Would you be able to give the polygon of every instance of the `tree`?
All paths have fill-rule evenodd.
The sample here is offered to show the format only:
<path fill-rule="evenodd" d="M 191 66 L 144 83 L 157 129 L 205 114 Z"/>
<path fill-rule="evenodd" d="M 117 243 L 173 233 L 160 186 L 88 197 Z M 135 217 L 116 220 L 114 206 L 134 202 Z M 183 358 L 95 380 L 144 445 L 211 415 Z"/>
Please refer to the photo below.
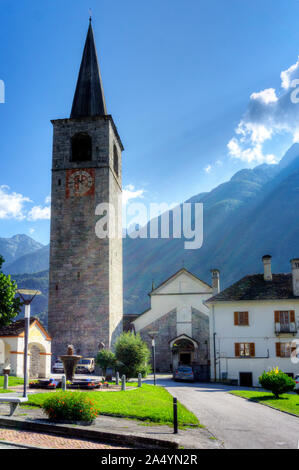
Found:
<path fill-rule="evenodd" d="M 294 390 L 296 384 L 294 380 L 286 374 L 284 373 L 276 367 L 269 371 L 262 374 L 259 378 L 259 382 L 264 389 L 271 391 L 274 395 L 277 400 L 281 394 Z"/>
<path fill-rule="evenodd" d="M 103 374 L 106 378 L 106 372 L 108 367 L 112 367 L 111 368 L 115 367 L 117 361 L 114 353 L 111 351 L 107 349 L 103 349 L 98 352 L 96 359 L 96 364 L 100 366 L 103 372 Z"/>
<path fill-rule="evenodd" d="M 120 364 L 119 368 L 120 374 L 125 374 L 127 378 L 137 377 L 138 373 L 142 373 L 144 376 L 149 370 L 149 366 L 150 352 L 148 348 L 146 343 L 142 340 L 139 334 L 136 335 L 132 332 L 122 333 L 115 343 L 115 353 L 116 357 Z"/>
<path fill-rule="evenodd" d="M 2 327 L 10 324 L 15 317 L 20 313 L 22 304 L 21 300 L 19 298 L 15 298 L 17 288 L 17 284 L 12 280 L 10 275 L 5 275 L 2 271 L 2 266 L 4 262 L 4 258 L 0 254 L 0 327 Z"/>

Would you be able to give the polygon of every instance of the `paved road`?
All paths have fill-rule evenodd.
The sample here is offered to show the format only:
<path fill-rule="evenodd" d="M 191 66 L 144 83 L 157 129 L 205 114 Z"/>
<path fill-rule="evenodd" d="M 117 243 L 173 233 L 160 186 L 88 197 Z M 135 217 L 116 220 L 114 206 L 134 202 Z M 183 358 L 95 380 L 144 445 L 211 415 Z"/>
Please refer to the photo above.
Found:
<path fill-rule="evenodd" d="M 190 384 L 173 382 L 170 378 L 163 377 L 157 379 L 157 384 L 165 386 L 171 394 L 192 411 L 214 436 L 223 441 L 225 448 L 232 449 L 297 449 L 299 438 L 299 418 L 295 417 L 256 403 L 250 402 L 242 398 L 231 395 L 227 391 L 239 388 L 215 384 Z"/>

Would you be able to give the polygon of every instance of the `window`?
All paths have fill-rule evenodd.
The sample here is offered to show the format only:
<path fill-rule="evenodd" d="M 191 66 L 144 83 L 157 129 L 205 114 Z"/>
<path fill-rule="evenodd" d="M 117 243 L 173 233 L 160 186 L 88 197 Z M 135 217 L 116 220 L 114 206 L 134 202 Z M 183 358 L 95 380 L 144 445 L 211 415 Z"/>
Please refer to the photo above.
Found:
<path fill-rule="evenodd" d="M 255 355 L 255 344 L 253 343 L 235 343 L 235 356 L 238 357 L 254 357 Z"/>
<path fill-rule="evenodd" d="M 278 327 L 278 331 L 282 333 L 287 333 L 291 332 L 292 328 L 291 327 L 291 323 L 295 324 L 295 311 L 291 310 L 293 311 L 275 311 L 274 314 L 274 320 L 276 325 L 277 323 Z"/>
<path fill-rule="evenodd" d="M 92 140 L 90 136 L 86 133 L 77 133 L 72 137 L 71 142 L 71 147 L 72 151 L 71 160 L 73 162 L 78 162 L 91 161 L 92 159 Z"/>
<path fill-rule="evenodd" d="M 113 161 L 113 165 L 114 171 L 118 177 L 119 167 L 119 162 L 118 151 L 116 145 L 114 144 Z"/>
<path fill-rule="evenodd" d="M 296 346 L 292 346 L 292 343 L 286 342 L 282 343 L 276 343 L 276 356 L 279 357 L 290 358 L 292 354 L 293 351 L 296 351 Z"/>
<path fill-rule="evenodd" d="M 245 312 L 234 312 L 234 325 L 239 326 L 249 326 L 249 315 L 248 311 L 243 311 Z"/>

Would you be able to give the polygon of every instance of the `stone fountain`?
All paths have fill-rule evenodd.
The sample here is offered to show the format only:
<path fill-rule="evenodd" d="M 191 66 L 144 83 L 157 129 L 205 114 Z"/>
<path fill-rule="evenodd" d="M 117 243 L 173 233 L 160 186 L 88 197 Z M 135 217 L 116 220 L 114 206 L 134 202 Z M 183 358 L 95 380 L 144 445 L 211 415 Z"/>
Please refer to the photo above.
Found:
<path fill-rule="evenodd" d="M 78 355 L 74 355 L 74 347 L 73 345 L 69 345 L 67 351 L 67 355 L 63 355 L 58 357 L 60 358 L 62 362 L 64 367 L 64 371 L 66 376 L 66 380 L 71 381 L 72 383 L 75 372 L 76 366 L 78 362 L 78 361 L 83 357 Z"/>

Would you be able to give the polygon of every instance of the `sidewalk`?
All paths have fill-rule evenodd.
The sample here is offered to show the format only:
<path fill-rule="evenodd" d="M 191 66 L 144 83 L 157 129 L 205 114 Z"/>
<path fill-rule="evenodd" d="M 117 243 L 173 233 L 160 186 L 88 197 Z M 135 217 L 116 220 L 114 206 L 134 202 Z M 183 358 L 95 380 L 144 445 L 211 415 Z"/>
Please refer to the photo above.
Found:
<path fill-rule="evenodd" d="M 49 434 L 4 428 L 0 427 L 0 444 L 11 443 L 27 446 L 30 448 L 55 449 L 128 449 L 128 447 L 122 446 L 115 446 L 82 439 L 67 438 Z"/>
<path fill-rule="evenodd" d="M 45 436 L 44 430 L 65 436 L 58 438 L 65 441 L 71 436 L 75 439 L 93 441 L 92 437 L 101 443 L 96 445 L 103 445 L 104 439 L 98 436 L 106 436 L 109 445 L 117 446 L 120 448 L 124 446 L 129 447 L 167 448 L 202 449 L 218 449 L 222 447 L 221 443 L 217 440 L 204 428 L 196 428 L 185 430 L 179 430 L 179 433 L 175 435 L 171 427 L 165 426 L 154 426 L 134 420 L 104 416 L 100 415 L 91 426 L 62 425 L 50 423 L 40 408 L 33 408 L 19 407 L 12 418 L 8 417 L 8 409 L 7 405 L 0 405 L 0 429 L 5 428 L 6 432 L 10 428 L 25 428 L 20 431 L 14 431 L 22 434 L 29 431 L 28 439 L 36 443 L 37 446 L 44 447 L 45 438 L 31 435 L 37 432 Z M 7 440 L 14 442 L 12 435 Z M 57 448 L 73 448 L 71 447 L 54 447 Z M 17 442 L 25 443 L 22 440 Z M 57 435 L 53 438 L 57 440 Z"/>

